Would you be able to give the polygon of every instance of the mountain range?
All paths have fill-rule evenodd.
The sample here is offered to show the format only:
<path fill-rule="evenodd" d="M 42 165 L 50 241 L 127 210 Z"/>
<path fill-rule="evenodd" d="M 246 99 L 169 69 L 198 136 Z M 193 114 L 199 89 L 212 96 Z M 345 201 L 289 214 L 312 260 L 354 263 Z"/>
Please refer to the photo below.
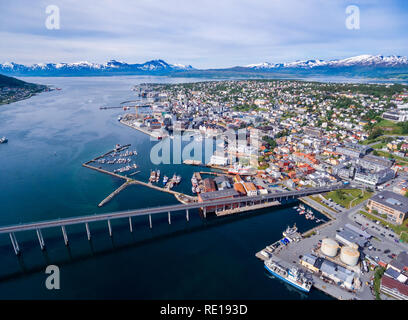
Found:
<path fill-rule="evenodd" d="M 153 60 L 140 64 L 133 64 L 112 60 L 104 64 L 86 62 L 68 63 L 45 63 L 29 65 L 25 65 L 14 63 L 8 63 L 0 64 L 0 73 L 15 76 L 98 76 L 121 75 L 161 75 L 191 77 L 224 77 L 228 76 L 243 77 L 274 77 L 285 76 L 289 77 L 306 76 L 326 76 L 330 75 L 354 77 L 368 77 L 393 78 L 408 79 L 408 58 L 403 56 L 361 55 L 344 59 L 328 60 L 311 59 L 286 63 L 271 63 L 267 62 L 229 68 L 215 69 L 196 69 L 190 65 L 170 64 L 162 60 Z"/>

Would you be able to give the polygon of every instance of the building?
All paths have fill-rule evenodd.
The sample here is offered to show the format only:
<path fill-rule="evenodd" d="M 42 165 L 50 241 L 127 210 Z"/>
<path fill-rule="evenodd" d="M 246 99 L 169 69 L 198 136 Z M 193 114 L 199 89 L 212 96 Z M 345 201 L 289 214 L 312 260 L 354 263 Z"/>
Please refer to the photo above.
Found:
<path fill-rule="evenodd" d="M 383 169 L 376 172 L 372 172 L 372 171 L 366 169 L 358 168 L 355 173 L 354 177 L 354 181 L 362 183 L 367 185 L 376 186 L 384 183 L 394 178 L 395 177 L 395 173 L 396 172 L 391 169 Z"/>
<path fill-rule="evenodd" d="M 394 110 L 387 111 L 383 113 L 382 117 L 385 119 L 394 121 L 399 122 L 403 122 L 408 120 L 408 113 L 404 110 L 392 109 Z"/>
<path fill-rule="evenodd" d="M 381 215 L 386 215 L 386 219 L 391 222 L 398 225 L 402 224 L 405 219 L 408 212 L 408 198 L 399 194 L 389 191 L 383 191 L 376 195 L 369 200 L 367 206 L 370 213 L 377 213 Z"/>
<path fill-rule="evenodd" d="M 207 192 L 198 194 L 198 201 L 200 202 L 211 201 L 222 200 L 231 198 L 232 199 L 239 196 L 240 195 L 236 190 L 231 188 L 231 189 L 220 190 L 211 192 Z M 207 206 L 205 211 L 209 212 L 216 211 L 216 206 Z M 239 206 L 239 204 L 237 203 L 232 205 L 233 209 Z"/>
<path fill-rule="evenodd" d="M 387 158 L 371 155 L 367 155 L 363 157 L 356 160 L 356 164 L 366 169 L 378 171 L 381 170 L 391 168 L 395 161 L 386 159 Z"/>
<path fill-rule="evenodd" d="M 300 264 L 305 267 L 311 271 L 316 273 L 319 272 L 319 263 L 318 259 L 322 259 L 312 254 L 304 254 L 300 260 Z"/>
<path fill-rule="evenodd" d="M 381 280 L 380 291 L 395 298 L 399 300 L 408 300 L 408 285 L 405 284 L 389 276 L 385 275 L 381 278 Z"/>
<path fill-rule="evenodd" d="M 336 152 L 350 157 L 353 158 L 358 158 L 362 157 L 366 155 L 373 150 L 371 147 L 354 143 L 348 143 L 343 146 L 340 146 L 336 147 Z"/>
<path fill-rule="evenodd" d="M 207 178 L 203 180 L 203 184 L 205 192 L 211 192 L 216 191 L 216 186 L 214 180 L 211 178 Z"/>
<path fill-rule="evenodd" d="M 360 247 L 364 247 L 368 241 L 368 239 L 362 236 L 354 231 L 347 228 L 346 228 L 341 231 L 336 233 L 336 240 L 348 246 L 352 246 L 356 244 Z"/>
<path fill-rule="evenodd" d="M 234 189 L 242 196 L 246 196 L 246 191 L 242 183 L 234 183 Z"/>
<path fill-rule="evenodd" d="M 305 127 L 303 130 L 305 134 L 306 134 L 312 137 L 316 137 L 320 138 L 323 134 L 322 130 L 318 128 L 312 127 Z"/>
<path fill-rule="evenodd" d="M 246 192 L 247 196 L 257 196 L 258 192 L 258 191 L 254 183 L 250 182 L 244 182 L 243 185 Z"/>

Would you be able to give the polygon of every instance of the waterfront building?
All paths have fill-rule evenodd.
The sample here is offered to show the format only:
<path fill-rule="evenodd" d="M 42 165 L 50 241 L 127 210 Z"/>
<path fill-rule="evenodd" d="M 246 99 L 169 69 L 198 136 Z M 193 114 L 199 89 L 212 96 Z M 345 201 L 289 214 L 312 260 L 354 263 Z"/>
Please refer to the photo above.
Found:
<path fill-rule="evenodd" d="M 370 213 L 374 211 L 381 215 L 386 215 L 386 219 L 390 221 L 395 224 L 399 225 L 403 223 L 408 212 L 408 198 L 399 194 L 389 191 L 383 191 L 376 195 L 369 200 L 367 206 Z"/>
<path fill-rule="evenodd" d="M 395 299 L 402 300 L 408 300 L 408 285 L 401 282 L 389 276 L 385 275 L 381 278 L 380 291 L 382 292 L 395 298 Z"/>

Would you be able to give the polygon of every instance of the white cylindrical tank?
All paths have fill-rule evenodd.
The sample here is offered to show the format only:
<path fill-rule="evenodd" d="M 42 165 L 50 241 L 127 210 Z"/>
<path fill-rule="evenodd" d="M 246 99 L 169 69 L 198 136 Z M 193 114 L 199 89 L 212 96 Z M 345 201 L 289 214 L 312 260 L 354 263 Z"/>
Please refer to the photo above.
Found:
<path fill-rule="evenodd" d="M 337 242 L 334 240 L 330 238 L 324 238 L 322 242 L 321 249 L 322 253 L 330 257 L 334 257 L 337 255 L 337 251 L 339 246 Z"/>
<path fill-rule="evenodd" d="M 357 265 L 359 258 L 360 254 L 358 250 L 355 247 L 345 246 L 341 249 L 341 252 L 340 257 L 341 261 L 350 266 L 354 266 Z"/>

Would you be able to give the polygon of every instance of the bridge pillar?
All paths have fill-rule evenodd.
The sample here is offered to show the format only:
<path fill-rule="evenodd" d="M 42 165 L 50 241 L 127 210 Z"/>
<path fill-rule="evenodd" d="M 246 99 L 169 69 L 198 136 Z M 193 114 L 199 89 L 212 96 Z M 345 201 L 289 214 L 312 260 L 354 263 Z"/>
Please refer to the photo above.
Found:
<path fill-rule="evenodd" d="M 88 223 L 85 223 L 87 235 L 88 240 L 90 241 L 91 239 L 91 235 Z"/>
<path fill-rule="evenodd" d="M 12 243 L 12 245 L 16 255 L 18 255 L 20 252 L 19 246 L 14 233 L 9 233 L 10 239 Z"/>
<path fill-rule="evenodd" d="M 132 234 L 133 230 L 131 217 L 129 217 L 129 221 L 130 231 Z"/>
<path fill-rule="evenodd" d="M 61 226 L 62 231 L 64 239 L 64 242 L 67 247 L 68 245 L 68 239 L 65 227 L 63 226 Z"/>
<path fill-rule="evenodd" d="M 41 249 L 42 250 L 44 250 L 45 245 L 42 234 L 40 229 L 37 229 L 36 231 L 39 242 Z"/>
<path fill-rule="evenodd" d="M 189 211 L 190 210 L 186 209 L 186 220 L 189 221 Z"/>
<path fill-rule="evenodd" d="M 168 213 L 168 220 L 169 226 L 171 223 L 171 215 L 169 211 Z"/>
<path fill-rule="evenodd" d="M 149 220 L 150 230 L 152 227 L 152 219 L 150 213 L 149 215 Z"/>
<path fill-rule="evenodd" d="M 110 220 L 107 220 L 107 221 L 109 232 L 110 237 L 112 237 L 112 230 Z"/>

